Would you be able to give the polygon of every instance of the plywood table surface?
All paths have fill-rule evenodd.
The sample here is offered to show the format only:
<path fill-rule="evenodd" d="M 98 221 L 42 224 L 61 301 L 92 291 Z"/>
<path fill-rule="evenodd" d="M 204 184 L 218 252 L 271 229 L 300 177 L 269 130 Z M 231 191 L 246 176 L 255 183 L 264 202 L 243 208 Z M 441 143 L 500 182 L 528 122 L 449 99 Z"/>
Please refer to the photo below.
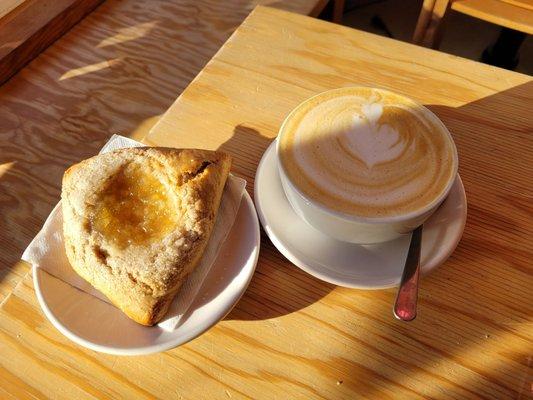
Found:
<path fill-rule="evenodd" d="M 453 399 L 531 399 L 533 351 L 532 230 L 532 130 L 533 84 L 531 78 L 434 51 L 261 6 L 254 11 L 144 138 L 149 145 L 222 149 L 234 155 L 234 173 L 247 179 L 251 193 L 257 163 L 289 111 L 302 100 L 325 89 L 358 84 L 379 86 L 401 92 L 430 107 L 450 129 L 458 146 L 461 173 L 469 202 L 469 215 L 463 238 L 451 258 L 421 282 L 418 319 L 408 324 L 393 320 L 391 309 L 395 290 L 365 291 L 340 288 L 317 280 L 289 263 L 263 235 L 260 259 L 250 287 L 232 312 L 211 330 L 182 347 L 150 356 L 125 358 L 96 353 L 77 346 L 54 329 L 39 310 L 29 275 L 0 308 L 0 359 L 2 388 L 17 398 L 32 397 L 85 398 L 155 398 L 354 399 L 358 398 Z"/>

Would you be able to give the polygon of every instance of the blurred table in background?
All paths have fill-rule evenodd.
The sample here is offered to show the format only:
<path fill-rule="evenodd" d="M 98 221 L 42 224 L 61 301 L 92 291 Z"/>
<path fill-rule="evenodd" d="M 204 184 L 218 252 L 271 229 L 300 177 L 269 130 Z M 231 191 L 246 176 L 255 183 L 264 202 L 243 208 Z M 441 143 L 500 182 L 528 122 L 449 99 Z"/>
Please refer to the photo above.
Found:
<path fill-rule="evenodd" d="M 233 172 L 248 179 L 248 190 L 252 192 L 256 165 L 289 111 L 304 99 L 325 89 L 358 84 L 383 87 L 408 95 L 433 110 L 450 129 L 458 147 L 461 174 L 467 193 L 469 214 L 463 238 L 450 260 L 421 281 L 418 319 L 409 324 L 394 320 L 391 312 L 396 290 L 364 291 L 341 288 L 320 281 L 291 265 L 264 236 L 258 267 L 247 292 L 226 319 L 192 342 L 167 352 L 143 357 L 117 357 L 82 349 L 63 336 L 42 316 L 29 274 L 0 308 L 0 353 L 2 389 L 16 397 L 175 398 L 331 399 L 382 398 L 427 399 L 523 399 L 531 397 L 533 347 L 532 234 L 532 135 L 533 82 L 530 77 L 393 40 L 285 12 L 263 7 L 256 9 L 149 132 L 145 129 L 136 136 L 150 145 L 223 149 L 234 156 Z M 58 134 L 56 156 L 65 162 L 73 160 L 72 145 L 62 143 Z M 106 99 L 96 116 L 86 113 L 97 125 L 106 106 L 121 110 L 120 98 Z M 84 149 L 87 156 L 96 153 L 102 138 L 94 133 L 94 143 Z M 28 197 L 19 211 L 29 210 L 33 203 Z M 42 202 L 57 200 L 55 188 Z M 32 151 L 26 155 L 29 163 L 39 156 Z M 161 60 L 160 68 L 178 68 Z M 152 94 L 142 91 L 138 97 L 152 99 Z M 35 180 L 34 191 L 44 190 Z M 108 85 L 121 85 L 119 77 Z"/>
<path fill-rule="evenodd" d="M 450 11 L 452 10 L 499 25 L 505 28 L 527 34 L 533 34 L 533 0 L 424 0 L 420 14 L 413 37 L 413 43 L 437 49 L 442 38 L 446 19 Z"/>
<path fill-rule="evenodd" d="M 95 154 L 113 133 L 139 138 L 143 136 L 257 4 L 268 4 L 294 12 L 317 16 L 328 0 L 233 0 L 229 1 L 207 0 L 176 0 L 126 1 L 106 0 L 103 4 L 13 77 L 0 88 L 0 304 L 28 270 L 28 266 L 19 260 L 23 250 L 38 231 L 59 197 L 62 173 L 69 165 Z M 336 0 L 337 9 L 344 2 Z"/>

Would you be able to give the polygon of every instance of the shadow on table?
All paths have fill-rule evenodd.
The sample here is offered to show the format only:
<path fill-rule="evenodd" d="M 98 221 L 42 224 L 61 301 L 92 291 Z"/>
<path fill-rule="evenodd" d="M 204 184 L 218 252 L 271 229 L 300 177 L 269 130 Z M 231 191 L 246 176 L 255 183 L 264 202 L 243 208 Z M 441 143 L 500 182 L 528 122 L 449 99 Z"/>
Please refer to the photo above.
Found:
<path fill-rule="evenodd" d="M 370 292 L 342 289 L 331 302 L 342 300 L 342 306 L 351 308 L 353 317 L 366 320 L 364 331 L 348 323 L 337 326 L 353 343 L 353 351 L 344 348 L 335 358 L 352 366 L 349 374 L 338 378 L 346 385 L 361 387 L 357 382 L 367 379 L 365 395 L 376 398 L 383 394 L 383 388 L 421 395 L 414 387 L 426 389 L 424 396 L 438 397 L 445 393 L 453 397 L 469 397 L 514 398 L 528 395 L 532 378 L 531 362 L 533 353 L 523 326 L 530 320 L 533 293 L 527 283 L 531 281 L 531 272 L 528 268 L 532 255 L 525 238 L 532 236 L 532 176 L 533 122 L 530 115 L 533 83 L 527 83 L 456 108 L 437 105 L 427 105 L 449 128 L 457 145 L 460 161 L 460 172 L 467 194 L 469 214 L 463 237 L 456 250 L 445 264 L 421 281 L 418 318 L 410 323 L 397 322 L 390 312 L 396 290 Z M 250 320 L 275 318 L 303 309 L 330 293 L 335 287 L 314 278 L 295 267 L 280 254 L 263 234 L 261 254 L 256 273 L 246 293 L 227 319 Z M 364 299 L 373 301 L 372 315 L 357 305 Z M 373 348 L 373 358 L 368 358 L 368 352 L 359 350 L 366 347 Z M 370 341 L 367 337 L 366 331 L 374 332 Z M 488 359 L 482 362 L 481 353 Z"/>
<path fill-rule="evenodd" d="M 335 286 L 321 281 L 304 272 L 292 264 L 281 255 L 268 238 L 266 234 L 261 229 L 261 249 L 256 271 L 248 288 L 235 309 L 225 319 L 250 320 L 260 320 L 274 318 L 300 310 L 319 300 L 329 293 Z M 235 127 L 233 136 L 218 148 L 234 155 L 233 172 L 247 179 L 247 188 L 253 199 L 253 187 L 256 168 L 263 154 L 274 139 L 262 135 L 258 130 L 243 124 Z"/>
<path fill-rule="evenodd" d="M 532 237 L 532 175 L 533 123 L 531 115 L 533 83 L 529 82 L 456 108 L 437 105 L 427 105 L 448 127 L 457 145 L 460 163 L 459 171 L 464 183 L 468 204 L 468 217 L 463 237 L 456 250 L 447 262 L 421 281 L 418 318 L 411 323 L 404 323 L 390 319 L 376 327 L 384 340 L 378 344 L 379 352 L 385 356 L 374 368 L 380 372 L 378 379 L 389 385 L 410 382 L 430 390 L 424 396 L 439 397 L 445 393 L 452 397 L 465 397 L 514 398 L 531 395 L 529 386 L 533 378 L 531 363 L 533 352 L 523 326 L 530 320 L 533 294 L 527 282 L 531 282 L 531 271 L 527 268 L 532 256 L 531 247 L 527 248 L 527 237 Z M 377 397 L 380 390 L 377 384 L 366 394 Z M 358 363 L 364 362 L 353 355 L 354 372 L 359 370 Z M 443 359 L 447 359 L 446 372 L 439 365 Z M 388 302 L 393 303 L 395 293 L 391 290 Z M 454 377 L 460 368 L 463 381 Z M 354 291 L 354 303 L 359 293 Z"/>

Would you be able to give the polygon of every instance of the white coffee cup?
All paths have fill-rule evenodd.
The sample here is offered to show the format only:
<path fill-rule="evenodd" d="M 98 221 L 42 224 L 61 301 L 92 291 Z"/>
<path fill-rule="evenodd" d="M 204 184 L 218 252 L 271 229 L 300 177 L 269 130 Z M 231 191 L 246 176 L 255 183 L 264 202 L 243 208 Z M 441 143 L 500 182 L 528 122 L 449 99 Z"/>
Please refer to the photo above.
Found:
<path fill-rule="evenodd" d="M 299 216 L 314 228 L 329 236 L 338 240 L 361 244 L 379 243 L 395 239 L 402 235 L 407 234 L 426 221 L 446 198 L 456 178 L 458 166 L 457 151 L 449 132 L 442 122 L 428 109 L 409 100 L 419 108 L 428 119 L 440 129 L 439 134 L 447 135 L 451 144 L 447 151 L 451 152 L 452 164 L 447 166 L 450 172 L 442 191 L 427 204 L 415 210 L 394 215 L 376 216 L 360 215 L 356 212 L 346 212 L 337 210 L 310 196 L 291 177 L 281 159 L 281 140 L 291 119 L 311 102 L 319 104 L 321 95 L 325 98 L 331 93 L 335 96 L 350 90 L 356 90 L 360 88 L 343 88 L 322 93 L 305 101 L 295 108 L 285 120 L 280 129 L 276 144 L 279 174 L 284 191 L 292 207 Z M 362 88 L 366 90 L 375 90 L 378 94 L 400 96 L 393 93 L 380 89 Z"/>

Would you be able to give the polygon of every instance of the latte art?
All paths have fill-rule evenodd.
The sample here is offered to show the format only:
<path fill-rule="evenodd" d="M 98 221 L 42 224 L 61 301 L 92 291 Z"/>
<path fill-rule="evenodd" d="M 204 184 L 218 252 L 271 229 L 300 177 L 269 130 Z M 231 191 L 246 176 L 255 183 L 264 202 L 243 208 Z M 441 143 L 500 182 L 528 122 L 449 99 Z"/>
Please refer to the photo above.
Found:
<path fill-rule="evenodd" d="M 378 124 L 383 112 L 383 105 L 379 103 L 371 103 L 369 104 L 363 104 L 359 113 L 355 114 L 351 123 L 345 132 L 341 133 L 339 139 L 339 143 L 355 157 L 362 161 L 370 168 L 377 164 L 390 161 L 399 156 L 404 150 L 406 145 L 401 139 L 399 132 L 393 127 L 386 124 Z"/>
<path fill-rule="evenodd" d="M 387 91 L 367 88 L 345 88 L 323 93 L 309 100 L 294 110 L 284 123 L 279 136 L 279 155 L 282 166 L 290 179 L 304 195 L 336 211 L 363 217 L 373 217 L 402 215 L 419 210 L 429 205 L 444 192 L 455 174 L 457 166 L 457 158 L 454 145 L 445 127 L 432 113 L 407 98 Z"/>

